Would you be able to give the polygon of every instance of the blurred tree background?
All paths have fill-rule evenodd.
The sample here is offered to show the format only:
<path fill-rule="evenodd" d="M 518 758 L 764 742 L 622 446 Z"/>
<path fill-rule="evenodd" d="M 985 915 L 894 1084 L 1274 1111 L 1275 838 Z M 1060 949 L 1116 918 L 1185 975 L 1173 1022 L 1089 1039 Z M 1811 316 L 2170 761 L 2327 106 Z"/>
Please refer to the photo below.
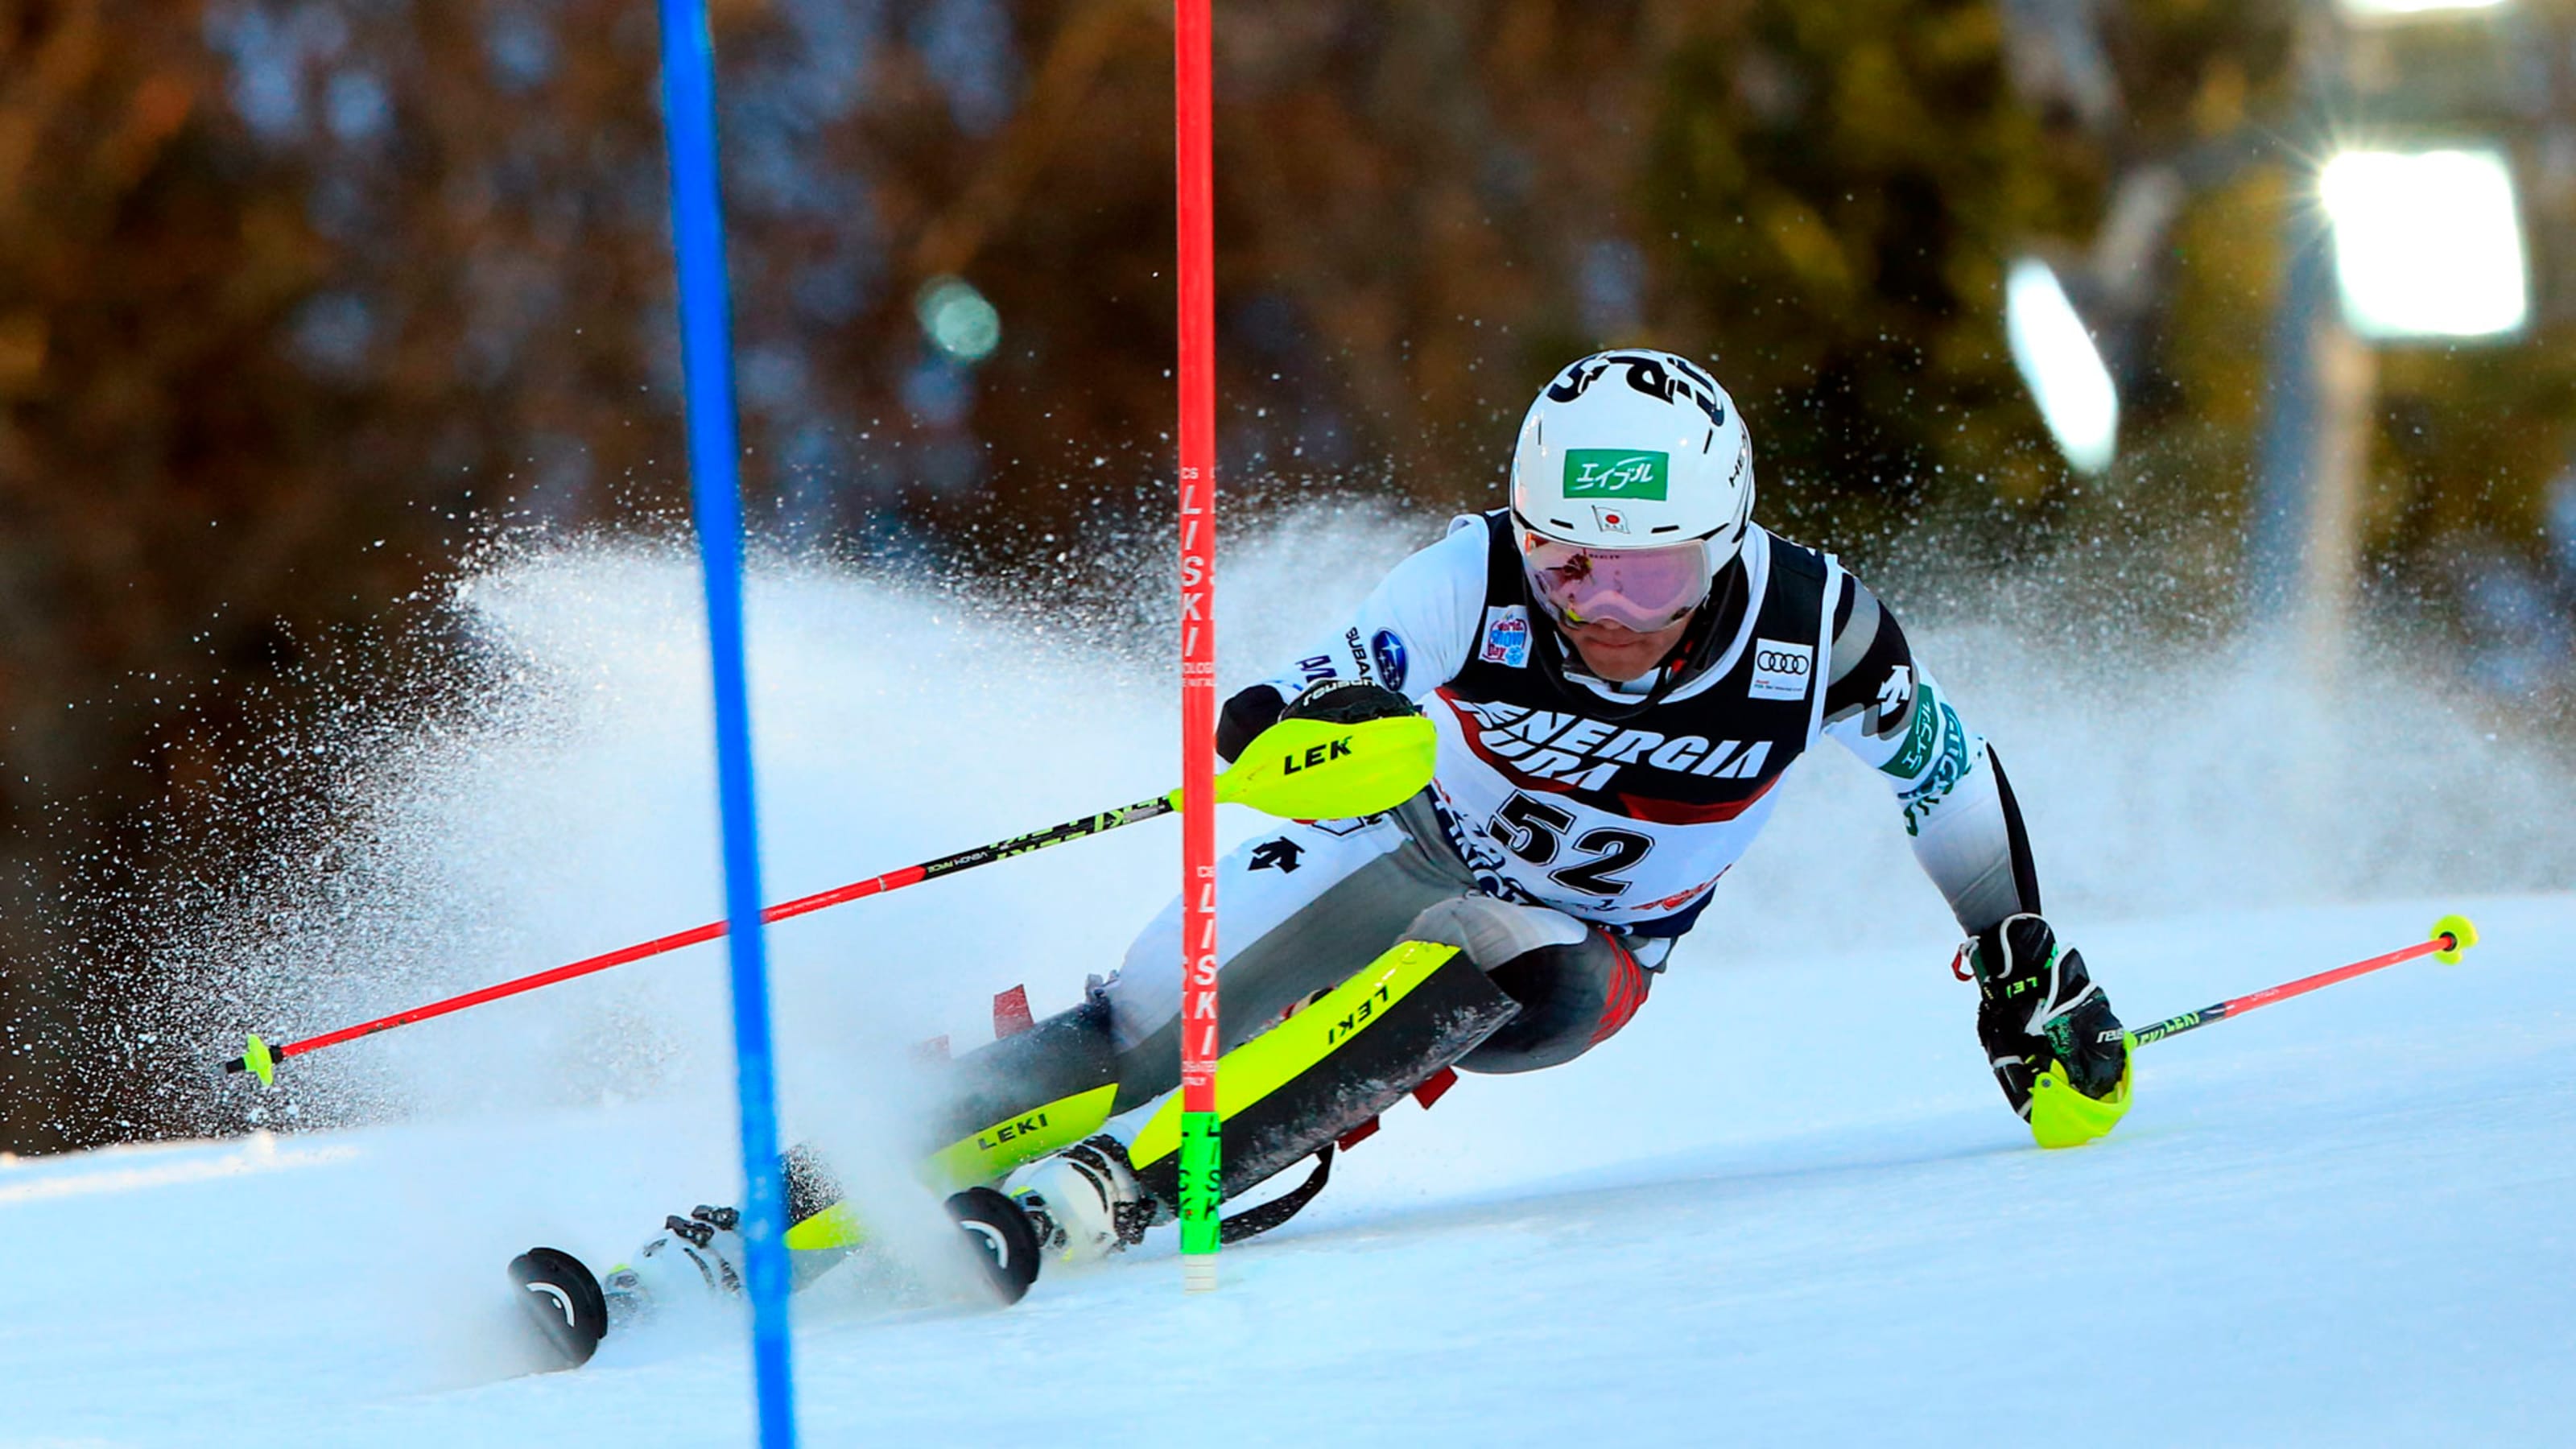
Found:
<path fill-rule="evenodd" d="M 2231 577 L 2264 410 L 2267 321 L 2323 121 L 2302 104 L 2296 0 L 1268 0 L 1218 6 L 1218 182 L 1225 467 L 1256 496 L 1345 487 L 1451 508 L 1491 502 L 1520 410 L 1549 370 L 1599 345 L 1648 342 L 1707 358 L 1749 414 L 1772 521 L 1881 565 L 1900 530 L 1938 525 L 1964 575 L 2128 541 L 2168 549 L 2203 591 Z M 0 919 L 0 1148 L 40 1151 L 164 1130 L 98 1078 L 59 1070 L 115 1007 L 74 993 L 58 968 L 72 954 L 125 960 L 132 942 L 69 939 L 64 894 L 214 811 L 223 750 L 307 690 L 309 656 L 447 572 L 490 527 L 677 517 L 684 493 L 652 7 L 630 0 L 0 0 L 0 794 L 10 897 Z M 1169 16 L 1158 0 L 715 0 L 749 486 L 769 527 L 871 559 L 946 559 L 1064 591 L 1044 535 L 1097 538 L 1161 502 L 1171 415 Z M 2565 480 L 2576 350 L 2566 299 L 2549 293 L 2531 333 L 2505 348 L 2409 351 L 2384 364 L 2364 538 L 2382 611 L 2429 611 L 2481 645 L 2499 698 L 2565 689 L 2576 584 L 2576 484 Z M 2124 174 L 2159 157 L 2197 177 L 2148 259 L 2159 300 L 2130 342 L 2120 464 L 2100 480 L 2068 472 L 2015 373 L 2001 324 L 2004 267 L 2031 248 L 2091 246 Z M 2576 138 L 2535 120 L 2533 235 L 2566 229 Z M 2549 97 L 2570 94 L 2564 1 L 2528 10 Z"/>

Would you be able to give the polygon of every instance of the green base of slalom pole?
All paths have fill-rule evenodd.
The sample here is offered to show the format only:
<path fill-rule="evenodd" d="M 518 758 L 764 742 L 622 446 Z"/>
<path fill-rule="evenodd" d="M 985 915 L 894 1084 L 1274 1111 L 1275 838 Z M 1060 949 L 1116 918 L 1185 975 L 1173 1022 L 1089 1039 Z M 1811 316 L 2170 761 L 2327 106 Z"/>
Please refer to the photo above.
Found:
<path fill-rule="evenodd" d="M 1218 1112 L 1184 1112 L 1178 1161 L 1179 1214 L 1185 1290 L 1202 1291 L 1214 1289 L 1221 1230 L 1220 1137 Z"/>

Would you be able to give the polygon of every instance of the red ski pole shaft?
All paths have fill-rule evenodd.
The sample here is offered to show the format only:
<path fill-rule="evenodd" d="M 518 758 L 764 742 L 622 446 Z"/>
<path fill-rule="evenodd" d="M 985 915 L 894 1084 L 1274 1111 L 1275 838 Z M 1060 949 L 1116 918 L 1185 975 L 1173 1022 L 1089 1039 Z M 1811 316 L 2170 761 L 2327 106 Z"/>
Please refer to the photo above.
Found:
<path fill-rule="evenodd" d="M 2457 963 L 2461 953 L 2478 942 L 2475 928 L 2465 917 L 2452 915 L 2437 922 L 2429 939 L 2414 945 L 2243 995 L 2165 1020 L 2127 1034 L 2127 1046 L 2136 1047 L 2187 1032 L 2212 1023 L 2394 965 L 2434 954 L 2448 963 Z"/>
<path fill-rule="evenodd" d="M 276 1060 L 296 1056 L 716 939 L 726 935 L 727 923 L 720 920 L 301 1040 L 270 1048 L 253 1037 L 250 1051 L 226 1063 L 227 1072 L 254 1070 L 266 1079 Z M 869 896 L 878 895 L 1008 857 L 1171 813 L 1174 807 L 1168 797 L 1155 797 L 1126 807 L 1069 821 L 1043 830 L 978 847 L 764 908 L 762 920 L 773 923 Z"/>
<path fill-rule="evenodd" d="M 1428 785 L 1436 753 L 1436 733 L 1428 719 L 1409 716 L 1348 724 L 1308 719 L 1283 719 L 1245 746 L 1234 765 L 1213 776 L 1206 804 L 1236 803 L 1285 819 L 1349 819 L 1390 809 Z M 247 1053 L 227 1063 L 227 1071 L 249 1070 L 267 1081 L 277 1061 L 704 942 L 726 935 L 726 923 L 718 921 L 275 1048 L 252 1035 Z M 771 923 L 1177 812 L 1183 807 L 1179 790 L 764 908 L 762 920 Z M 1212 741 L 1212 725 L 1200 733 Z"/>

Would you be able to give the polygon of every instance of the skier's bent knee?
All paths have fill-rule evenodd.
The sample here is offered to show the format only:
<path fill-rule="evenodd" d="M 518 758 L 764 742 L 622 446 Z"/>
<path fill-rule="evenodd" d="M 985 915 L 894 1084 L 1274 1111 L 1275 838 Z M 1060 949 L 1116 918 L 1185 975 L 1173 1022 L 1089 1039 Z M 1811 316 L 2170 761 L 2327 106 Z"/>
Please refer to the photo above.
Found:
<path fill-rule="evenodd" d="M 1407 936 L 1459 946 L 1521 1010 L 1457 1064 L 1463 1070 L 1496 1074 L 1537 1070 L 1571 1061 L 1623 1028 L 1645 1001 L 1649 971 L 1631 942 L 1556 910 L 1477 895 L 1444 900 L 1420 913 Z M 1646 947 L 1659 962 L 1661 941 Z"/>

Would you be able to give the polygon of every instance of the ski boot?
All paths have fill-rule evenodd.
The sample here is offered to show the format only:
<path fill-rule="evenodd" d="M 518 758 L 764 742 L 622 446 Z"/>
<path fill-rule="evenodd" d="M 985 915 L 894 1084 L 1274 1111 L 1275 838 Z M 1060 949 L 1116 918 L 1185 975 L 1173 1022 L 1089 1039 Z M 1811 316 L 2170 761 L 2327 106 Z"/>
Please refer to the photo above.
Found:
<path fill-rule="evenodd" d="M 1157 1205 L 1134 1175 L 1123 1142 L 1105 1133 L 1021 1166 L 1006 1179 L 1002 1190 L 1027 1218 L 1041 1249 L 1068 1263 L 1094 1261 L 1140 1242 L 1157 1214 Z"/>
<path fill-rule="evenodd" d="M 736 1208 L 698 1205 L 686 1216 L 666 1216 L 664 1233 L 641 1246 L 632 1262 L 614 1266 L 601 1282 L 610 1329 L 648 1318 L 661 1303 L 733 1296 L 742 1291 L 743 1242 L 739 1234 L 740 1214 Z"/>
<path fill-rule="evenodd" d="M 643 1245 L 632 1263 L 623 1263 L 598 1276 L 572 1254 L 549 1247 L 534 1248 L 511 1261 L 511 1281 L 524 1291 L 519 1301 L 564 1368 L 587 1363 L 609 1331 L 639 1322 L 670 1302 L 696 1302 L 734 1295 L 742 1290 L 742 1243 L 737 1209 L 700 1205 L 687 1217 L 667 1217 L 664 1233 Z"/>
<path fill-rule="evenodd" d="M 607 1321 L 613 1327 L 647 1318 L 665 1304 L 735 1297 L 744 1290 L 745 1248 L 738 1209 L 699 1205 L 686 1217 L 666 1217 L 665 1232 L 643 1246 L 632 1261 L 612 1269 L 601 1282 Z M 1007 1305 L 1023 1297 L 1037 1276 L 1042 1243 L 1035 1226 L 1015 1203 L 987 1187 L 952 1194 L 946 1204 L 948 1215 L 974 1247 L 984 1275 L 1000 1304 Z M 841 1260 L 838 1250 L 792 1253 L 792 1289 L 800 1289 Z"/>

